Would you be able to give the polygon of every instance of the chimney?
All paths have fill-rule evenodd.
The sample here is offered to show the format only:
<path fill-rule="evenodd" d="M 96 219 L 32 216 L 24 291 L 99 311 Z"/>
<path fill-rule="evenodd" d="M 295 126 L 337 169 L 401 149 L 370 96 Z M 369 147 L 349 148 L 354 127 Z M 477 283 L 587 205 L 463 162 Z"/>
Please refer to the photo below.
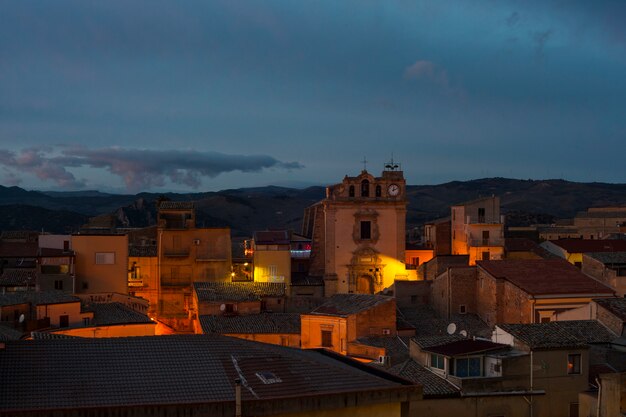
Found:
<path fill-rule="evenodd" d="M 235 417 L 241 417 L 242 415 L 241 398 L 241 379 L 237 378 L 235 380 Z"/>

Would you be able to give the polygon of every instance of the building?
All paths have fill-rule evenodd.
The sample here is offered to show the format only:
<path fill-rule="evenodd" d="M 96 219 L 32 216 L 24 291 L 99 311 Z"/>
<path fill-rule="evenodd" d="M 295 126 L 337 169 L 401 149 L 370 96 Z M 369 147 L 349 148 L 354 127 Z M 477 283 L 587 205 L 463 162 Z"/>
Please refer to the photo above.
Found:
<path fill-rule="evenodd" d="M 206 334 L 217 334 L 265 343 L 300 348 L 301 328 L 300 314 L 296 313 L 258 313 L 260 314 L 240 315 L 203 315 L 199 317 L 199 321 L 201 333 Z"/>
<path fill-rule="evenodd" d="M 395 279 L 406 279 L 407 275 L 404 263 L 405 253 L 406 204 L 406 184 L 402 171 L 397 170 L 397 165 L 388 164 L 381 177 L 375 177 L 365 170 L 355 177 L 345 177 L 341 183 L 327 187 L 325 199 L 305 210 L 303 222 L 303 236 L 312 239 L 310 275 L 323 276 L 326 296 L 338 293 L 351 293 L 374 294 L 392 285 Z"/>
<path fill-rule="evenodd" d="M 626 296 L 626 251 L 622 252 L 595 252 L 583 254 L 583 259 L 581 269 L 582 272 L 592 277 L 613 289 L 618 297 L 622 297 Z"/>
<path fill-rule="evenodd" d="M 577 268 L 561 259 L 539 259 L 535 260 L 509 259 L 497 261 L 478 261 L 475 267 L 466 267 L 450 268 L 433 281 L 431 293 L 431 303 L 437 312 L 445 317 L 455 313 L 475 313 L 491 327 L 498 323 L 537 323 L 552 320 L 552 316 L 587 305 L 595 298 L 613 297 L 614 293 L 609 287 L 580 272 Z"/>
<path fill-rule="evenodd" d="M 595 208 L 590 208 L 586 211 L 577 213 L 574 219 L 574 225 L 578 231 L 581 238 L 588 239 L 605 239 L 613 234 L 622 234 L 626 232 L 626 207 L 599 207 Z"/>
<path fill-rule="evenodd" d="M 504 216 L 500 216 L 500 197 L 493 196 L 474 200 L 461 204 L 451 206 L 452 251 L 452 255 L 469 255 L 469 264 L 474 265 L 477 260 L 498 260 L 504 258 Z"/>
<path fill-rule="evenodd" d="M 82 311 L 80 298 L 61 291 L 45 291 L 41 292 L 23 291 L 0 294 L 0 321 L 14 328 L 27 331 L 53 327 L 62 328 L 82 326 L 85 318 L 91 318 L 90 314 Z"/>
<path fill-rule="evenodd" d="M 583 260 L 583 254 L 587 253 L 602 252 L 626 252 L 626 240 L 604 240 L 582 239 L 560 239 L 556 240 L 543 242 L 540 246 L 555 255 L 566 260 L 581 269 Z"/>
<path fill-rule="evenodd" d="M 290 233 L 285 230 L 278 231 L 255 231 L 252 246 L 253 253 L 254 279 L 255 282 L 277 282 L 284 283 L 289 289 L 291 281 L 291 244 Z"/>
<path fill-rule="evenodd" d="M 160 320 L 179 330 L 192 331 L 193 327 L 189 317 L 192 303 L 193 282 L 230 282 L 232 270 L 230 228 L 196 228 L 196 216 L 194 203 L 189 202 L 160 201 L 158 205 L 157 228 L 157 236 L 159 279 L 158 301 L 157 314 Z"/>
<path fill-rule="evenodd" d="M 158 246 L 149 244 L 151 245 L 129 245 L 128 290 L 129 294 L 134 296 L 143 298 L 149 301 L 150 308 L 149 311 L 151 316 L 156 316 L 159 302 L 159 279 Z"/>
<path fill-rule="evenodd" d="M 395 337 L 397 333 L 396 328 L 396 306 L 394 298 L 377 295 L 353 294 L 337 294 L 330 297 L 327 302 L 310 312 L 301 315 L 301 338 L 302 348 L 326 348 L 341 354 L 362 357 L 364 352 L 357 346 L 352 347 L 352 343 L 361 338 L 377 336 Z"/>
<path fill-rule="evenodd" d="M 76 278 L 75 293 L 91 293 L 112 292 L 128 294 L 128 237 L 123 234 L 73 234 L 71 238 L 71 248 L 75 254 L 75 272 Z"/>
<path fill-rule="evenodd" d="M 451 239 L 452 235 L 452 226 L 450 217 L 440 219 L 424 224 L 424 236 L 425 246 L 433 249 L 433 255 L 436 256 L 452 254 L 452 243 Z"/>
<path fill-rule="evenodd" d="M 323 415 L 331 417 L 366 416 L 390 416 L 402 417 L 414 415 L 413 407 L 421 400 L 421 387 L 399 377 L 360 364 L 347 358 L 323 351 L 294 349 L 221 336 L 195 335 L 174 335 L 170 336 L 96 339 L 78 338 L 62 338 L 26 341 L 5 341 L 0 346 L 0 416 L 45 416 L 56 414 L 71 417 L 84 417 L 96 415 L 101 417 L 150 415 L 155 417 L 176 415 L 195 416 L 300 416 Z"/>

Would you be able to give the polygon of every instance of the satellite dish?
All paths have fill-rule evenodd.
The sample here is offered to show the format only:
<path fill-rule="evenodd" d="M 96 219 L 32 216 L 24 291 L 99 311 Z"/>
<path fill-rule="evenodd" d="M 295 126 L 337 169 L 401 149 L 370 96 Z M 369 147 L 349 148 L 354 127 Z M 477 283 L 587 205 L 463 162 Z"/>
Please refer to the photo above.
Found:
<path fill-rule="evenodd" d="M 447 332 L 449 335 L 453 335 L 456 331 L 457 327 L 455 323 L 450 323 L 447 327 Z"/>
<path fill-rule="evenodd" d="M 464 337 L 467 337 L 467 333 L 468 334 L 466 330 L 462 330 L 458 333 Z"/>
<path fill-rule="evenodd" d="M 23 314 L 21 314 L 19 318 L 19 323 L 23 323 L 25 320 L 25 315 Z"/>
<path fill-rule="evenodd" d="M 220 311 L 223 311 L 221 312 L 225 311 L 226 307 L 226 306 L 225 304 L 221 304 L 220 307 Z"/>

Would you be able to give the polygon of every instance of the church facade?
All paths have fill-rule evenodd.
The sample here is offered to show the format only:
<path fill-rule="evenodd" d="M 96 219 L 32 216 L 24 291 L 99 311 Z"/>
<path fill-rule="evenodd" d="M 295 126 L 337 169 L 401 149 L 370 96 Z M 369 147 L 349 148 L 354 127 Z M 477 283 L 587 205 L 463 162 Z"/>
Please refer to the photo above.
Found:
<path fill-rule="evenodd" d="M 345 177 L 341 183 L 327 187 L 325 199 L 305 209 L 303 225 L 303 235 L 312 238 L 311 262 L 309 274 L 313 276 L 322 276 L 324 280 L 326 297 L 338 293 L 355 293 L 374 294 L 392 285 L 396 278 L 404 279 L 405 270 L 404 265 L 406 217 L 407 204 L 406 193 L 406 183 L 401 170 L 397 170 L 397 165 L 388 164 L 380 177 L 375 177 L 365 170 L 355 177 Z"/>

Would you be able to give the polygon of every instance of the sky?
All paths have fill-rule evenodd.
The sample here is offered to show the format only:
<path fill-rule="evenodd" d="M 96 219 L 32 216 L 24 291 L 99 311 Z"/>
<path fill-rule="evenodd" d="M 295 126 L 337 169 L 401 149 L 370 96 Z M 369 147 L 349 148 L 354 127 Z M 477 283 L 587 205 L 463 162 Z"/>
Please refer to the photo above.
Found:
<path fill-rule="evenodd" d="M 364 167 L 376 176 L 391 159 L 400 164 L 408 184 L 431 184 L 488 177 L 535 179 L 560 178 L 574 181 L 626 183 L 626 81 L 626 1 L 550 0 L 401 0 L 239 1 L 235 0 L 187 1 L 0 0 L 0 185 L 45 190 L 95 189 L 112 192 L 167 191 L 205 191 L 269 185 L 300 186 L 338 183 L 346 175 L 358 175 Z"/>

